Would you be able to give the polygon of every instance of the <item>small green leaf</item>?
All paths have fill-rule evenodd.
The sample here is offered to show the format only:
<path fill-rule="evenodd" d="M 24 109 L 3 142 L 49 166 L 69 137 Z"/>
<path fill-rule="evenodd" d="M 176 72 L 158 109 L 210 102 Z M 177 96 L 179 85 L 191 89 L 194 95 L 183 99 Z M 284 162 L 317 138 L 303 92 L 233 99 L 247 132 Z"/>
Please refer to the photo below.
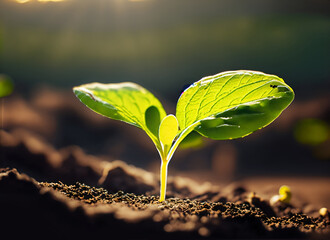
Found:
<path fill-rule="evenodd" d="M 10 95 L 12 93 L 14 86 L 10 78 L 4 75 L 0 75 L 0 97 L 4 97 Z"/>
<path fill-rule="evenodd" d="M 162 121 L 159 128 L 159 139 L 162 144 L 165 153 L 166 153 L 171 145 L 172 145 L 173 141 L 177 134 L 179 129 L 178 128 L 178 123 L 177 118 L 173 115 L 167 115 Z"/>
<path fill-rule="evenodd" d="M 155 125 L 159 124 L 160 120 L 166 116 L 166 113 L 162 105 L 156 97 L 144 88 L 134 83 L 124 82 L 125 83 L 111 84 L 92 83 L 74 87 L 73 90 L 76 96 L 87 106 L 94 111 L 109 118 L 122 121 L 143 129 L 153 141 L 158 149 L 161 149 L 156 129 Z M 150 123 L 149 118 L 146 122 L 146 115 L 151 116 L 156 122 L 152 124 Z"/>
<path fill-rule="evenodd" d="M 182 93 L 177 105 L 177 116 L 181 130 L 197 125 L 193 128 L 202 135 L 209 138 L 221 140 L 243 137 L 267 125 L 277 118 L 282 111 L 293 101 L 294 94 L 291 88 L 280 78 L 276 76 L 254 71 L 245 71 L 241 70 L 221 73 L 216 75 L 204 78 L 193 84 Z"/>

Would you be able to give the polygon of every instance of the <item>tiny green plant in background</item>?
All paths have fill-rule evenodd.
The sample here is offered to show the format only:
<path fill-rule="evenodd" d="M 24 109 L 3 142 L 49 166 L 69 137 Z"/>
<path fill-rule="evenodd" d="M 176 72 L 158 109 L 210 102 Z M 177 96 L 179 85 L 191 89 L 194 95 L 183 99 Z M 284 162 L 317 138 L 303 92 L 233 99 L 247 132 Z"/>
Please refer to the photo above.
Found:
<path fill-rule="evenodd" d="M 279 194 L 277 195 L 272 196 L 272 198 L 270 200 L 270 204 L 273 205 L 277 203 L 277 202 L 281 202 L 287 204 L 289 204 L 291 200 L 292 196 L 291 188 L 290 187 L 286 185 L 282 185 L 279 189 Z"/>
<path fill-rule="evenodd" d="M 12 80 L 7 76 L 3 74 L 0 74 L 0 112 L 0 128 L 3 128 L 3 124 L 4 108 L 4 97 L 8 96 L 9 95 L 13 92 L 14 86 Z"/>
<path fill-rule="evenodd" d="M 7 76 L 3 74 L 0 74 L 0 98 L 3 97 L 10 95 L 12 93 L 14 86 L 11 79 Z"/>
<path fill-rule="evenodd" d="M 281 186 L 279 190 L 280 200 L 281 201 L 285 203 L 290 203 L 290 202 L 292 195 L 291 188 L 289 186 L 285 185 Z"/>
<path fill-rule="evenodd" d="M 175 151 L 181 142 L 191 133 L 197 133 L 205 137 L 218 140 L 241 138 L 271 123 L 294 99 L 294 92 L 282 79 L 276 76 L 254 71 L 239 70 L 225 72 L 203 78 L 189 86 L 181 95 L 177 103 L 176 115 L 167 115 L 162 105 L 156 97 L 144 88 L 134 83 L 128 82 L 112 84 L 91 83 L 72 88 L 75 94 L 86 106 L 94 111 L 109 118 L 122 121 L 143 129 L 152 140 L 158 151 L 161 159 L 160 180 L 161 184 L 159 201 L 165 200 L 168 165 Z"/>

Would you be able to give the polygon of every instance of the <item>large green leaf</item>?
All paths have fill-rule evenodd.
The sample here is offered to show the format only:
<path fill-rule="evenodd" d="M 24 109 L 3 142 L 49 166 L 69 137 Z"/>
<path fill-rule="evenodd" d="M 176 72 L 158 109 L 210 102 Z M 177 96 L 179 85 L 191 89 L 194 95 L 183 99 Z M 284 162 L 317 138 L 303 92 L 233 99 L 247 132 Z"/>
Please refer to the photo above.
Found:
<path fill-rule="evenodd" d="M 124 82 L 125 83 L 110 84 L 92 83 L 79 86 L 73 89 L 76 96 L 87 106 L 94 111 L 104 116 L 117 120 L 123 121 L 143 129 L 151 137 L 157 148 L 161 148 L 158 138 L 158 130 L 160 122 L 167 115 L 162 105 L 154 95 L 144 88 L 134 83 Z"/>
<path fill-rule="evenodd" d="M 293 90 L 280 78 L 274 75 L 269 75 L 261 72 L 240 70 L 236 71 L 225 72 L 212 76 L 204 78 L 193 84 L 183 92 L 178 101 L 176 113 L 181 131 L 191 127 L 202 135 L 214 139 L 231 139 L 245 136 L 267 125 L 277 118 L 280 114 L 292 101 L 294 97 Z"/>

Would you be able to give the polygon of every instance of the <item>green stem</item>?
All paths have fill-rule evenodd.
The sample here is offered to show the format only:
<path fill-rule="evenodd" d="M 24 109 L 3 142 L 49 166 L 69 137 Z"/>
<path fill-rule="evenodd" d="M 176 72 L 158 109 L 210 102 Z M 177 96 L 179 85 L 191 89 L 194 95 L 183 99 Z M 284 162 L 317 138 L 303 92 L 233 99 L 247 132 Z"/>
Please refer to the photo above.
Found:
<path fill-rule="evenodd" d="M 159 201 L 161 202 L 165 200 L 166 193 L 167 177 L 167 172 L 168 166 L 169 160 L 168 162 L 165 158 L 164 160 L 162 160 L 160 171 L 160 180 L 161 184 L 160 191 L 160 196 Z"/>
<path fill-rule="evenodd" d="M 168 164 L 170 161 L 175 151 L 183 139 L 201 123 L 199 122 L 195 122 L 195 123 L 191 125 L 182 132 L 169 150 L 169 151 L 162 148 L 159 152 L 162 161 L 160 171 L 160 185 L 161 183 L 160 190 L 160 196 L 159 201 L 161 202 L 165 200 L 166 192 L 167 178 L 167 174 Z"/>

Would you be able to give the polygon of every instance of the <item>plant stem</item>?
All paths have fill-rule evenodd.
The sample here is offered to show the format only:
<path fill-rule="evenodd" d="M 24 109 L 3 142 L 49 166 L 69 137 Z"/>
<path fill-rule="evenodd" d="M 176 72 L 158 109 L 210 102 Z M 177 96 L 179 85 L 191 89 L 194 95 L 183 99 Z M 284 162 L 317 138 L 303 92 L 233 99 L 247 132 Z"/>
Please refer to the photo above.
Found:
<path fill-rule="evenodd" d="M 165 149 L 163 148 L 159 149 L 157 148 L 158 152 L 159 150 L 160 157 L 162 161 L 160 171 L 160 185 L 161 183 L 160 192 L 160 196 L 159 201 L 161 202 L 165 200 L 166 193 L 167 177 L 167 172 L 168 164 L 170 161 L 175 151 L 183 139 L 191 132 L 200 124 L 199 120 L 184 130 L 179 136 L 178 138 L 171 147 L 170 149 Z"/>
<path fill-rule="evenodd" d="M 162 160 L 160 171 L 160 180 L 161 184 L 160 191 L 160 196 L 159 201 L 161 202 L 165 200 L 166 193 L 167 177 L 167 173 L 168 165 L 169 161 L 167 160 Z"/>

